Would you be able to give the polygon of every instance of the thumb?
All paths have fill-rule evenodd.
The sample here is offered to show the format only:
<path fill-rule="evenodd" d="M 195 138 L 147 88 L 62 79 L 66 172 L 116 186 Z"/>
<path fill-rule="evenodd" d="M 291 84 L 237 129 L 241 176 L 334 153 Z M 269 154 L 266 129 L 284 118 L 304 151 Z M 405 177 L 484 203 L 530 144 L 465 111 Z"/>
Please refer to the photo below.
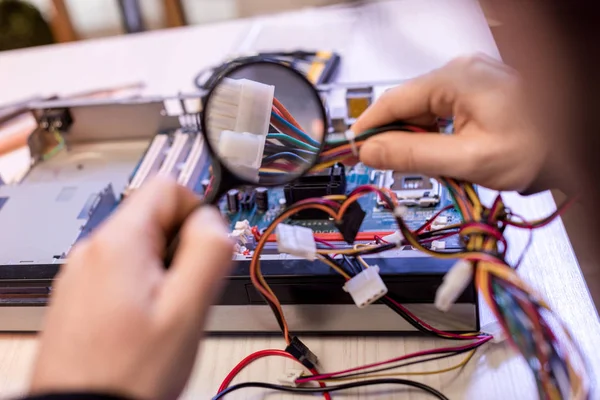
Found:
<path fill-rule="evenodd" d="M 228 230 L 219 212 L 214 207 L 202 206 L 187 219 L 180 232 L 180 241 L 169 270 L 166 275 L 160 295 L 159 306 L 168 318 L 182 318 L 196 322 L 202 325 L 208 309 L 212 305 L 222 286 L 222 280 L 231 269 L 233 243 L 228 236 Z"/>
<path fill-rule="evenodd" d="M 444 135 L 437 133 L 386 132 L 369 139 L 363 144 L 360 150 L 360 160 L 367 165 L 379 169 L 386 169 L 395 171 L 420 173 L 431 176 L 449 176 L 462 179 L 469 173 L 474 157 L 467 153 L 471 145 L 465 142 L 465 138 L 458 135 Z"/>

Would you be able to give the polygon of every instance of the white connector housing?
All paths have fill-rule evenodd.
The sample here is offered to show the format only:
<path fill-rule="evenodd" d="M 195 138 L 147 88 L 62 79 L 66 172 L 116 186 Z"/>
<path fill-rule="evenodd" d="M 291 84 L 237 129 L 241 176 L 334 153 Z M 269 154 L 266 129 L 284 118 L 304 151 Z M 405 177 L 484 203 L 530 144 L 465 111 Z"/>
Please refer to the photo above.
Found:
<path fill-rule="evenodd" d="M 246 132 L 238 132 L 226 130 L 222 131 L 219 139 L 217 152 L 228 168 L 237 174 L 251 181 L 258 181 L 258 172 L 261 165 L 266 140 L 266 136 L 256 135 Z"/>
<path fill-rule="evenodd" d="M 246 79 L 238 79 L 224 78 L 214 90 L 207 108 L 207 131 L 213 141 L 212 135 L 219 135 L 222 131 L 244 132 L 264 136 L 268 133 L 274 96 L 274 86 Z"/>
<path fill-rule="evenodd" d="M 399 205 L 394 208 L 393 212 L 395 216 L 403 219 L 407 214 L 408 212 L 408 208 L 404 205 Z"/>
<path fill-rule="evenodd" d="M 235 230 L 239 230 L 243 231 L 245 235 L 252 235 L 252 229 L 248 220 L 245 220 L 241 221 L 237 221 L 234 227 Z"/>
<path fill-rule="evenodd" d="M 402 233 L 398 230 L 397 229 L 394 233 L 382 237 L 383 240 L 389 243 L 395 243 L 396 245 L 400 245 L 404 239 L 404 237 Z"/>
<path fill-rule="evenodd" d="M 376 301 L 387 294 L 388 290 L 379 273 L 379 267 L 375 265 L 364 270 L 346 282 L 343 287 L 344 291 L 348 292 L 351 296 L 356 305 L 360 308 L 364 308 Z"/>
<path fill-rule="evenodd" d="M 303 374 L 303 370 L 299 369 L 289 369 L 291 370 L 286 370 L 284 374 L 277 378 L 277 379 L 282 385 L 297 387 L 298 385 L 295 381 L 300 378 Z"/>
<path fill-rule="evenodd" d="M 436 230 L 441 229 L 447 226 L 448 222 L 448 217 L 446 216 L 439 216 L 432 222 L 431 226 L 431 230 Z"/>
<path fill-rule="evenodd" d="M 506 335 L 501 325 L 496 321 L 495 322 L 491 322 L 481 327 L 480 331 L 483 333 L 486 333 L 492 336 L 492 343 L 501 343 L 506 339 Z"/>
<path fill-rule="evenodd" d="M 474 267 L 470 261 L 464 260 L 458 260 L 446 274 L 443 279 L 443 282 L 437 290 L 435 298 L 435 307 L 442 311 L 447 312 L 454 303 L 458 297 L 462 294 L 473 278 Z"/>
<path fill-rule="evenodd" d="M 316 260 L 316 253 L 317 249 L 313 231 L 309 228 L 298 226 L 294 226 L 286 224 L 278 224 L 276 230 L 276 234 L 278 247 L 278 251 L 306 259 L 312 261 Z"/>
<path fill-rule="evenodd" d="M 435 251 L 439 250 L 443 250 L 446 248 L 446 244 L 444 241 L 440 240 L 435 240 L 431 242 L 431 249 Z"/>

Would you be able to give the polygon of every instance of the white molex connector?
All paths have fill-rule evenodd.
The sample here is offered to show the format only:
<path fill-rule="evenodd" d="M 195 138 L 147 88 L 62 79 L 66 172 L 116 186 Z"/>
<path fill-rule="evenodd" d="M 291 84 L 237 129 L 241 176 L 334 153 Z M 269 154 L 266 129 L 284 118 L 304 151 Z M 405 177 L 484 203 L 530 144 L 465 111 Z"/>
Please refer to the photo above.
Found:
<path fill-rule="evenodd" d="M 268 132 L 274 96 L 274 86 L 246 79 L 238 79 L 224 78 L 213 92 L 207 113 L 207 128 L 209 136 L 218 135 L 223 131 L 244 132 L 265 136 Z"/>
<path fill-rule="evenodd" d="M 351 296 L 356 305 L 360 308 L 364 308 L 376 301 L 387 294 L 388 290 L 379 273 L 379 267 L 375 265 L 364 270 L 346 282 L 343 287 L 344 291 L 348 292 Z"/>
<path fill-rule="evenodd" d="M 458 260 L 445 275 L 442 283 L 437 290 L 435 298 L 435 307 L 442 311 L 447 312 L 455 302 L 457 298 L 461 295 L 472 280 L 474 270 L 473 265 L 470 261 L 464 260 Z"/>
<path fill-rule="evenodd" d="M 276 229 L 276 233 L 278 249 L 278 252 L 285 253 L 306 259 L 312 261 L 316 260 L 316 251 L 317 249 L 313 231 L 309 228 L 284 224 L 279 224 Z"/>
<path fill-rule="evenodd" d="M 226 165 L 236 173 L 251 181 L 258 182 L 258 172 L 261 165 L 265 144 L 266 136 L 256 135 L 246 132 L 238 132 L 225 130 L 221 132 L 218 148 L 217 152 Z"/>

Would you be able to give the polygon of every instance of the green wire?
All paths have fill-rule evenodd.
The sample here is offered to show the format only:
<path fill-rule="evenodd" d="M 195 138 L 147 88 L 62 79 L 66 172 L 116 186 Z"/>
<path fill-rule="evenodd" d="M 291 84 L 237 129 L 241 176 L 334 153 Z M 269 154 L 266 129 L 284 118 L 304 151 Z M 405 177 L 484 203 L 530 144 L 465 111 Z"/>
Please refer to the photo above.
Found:
<path fill-rule="evenodd" d="M 266 138 L 271 139 L 279 140 L 288 142 L 306 150 L 317 152 L 319 149 L 316 147 L 301 141 L 288 135 L 279 133 L 269 133 Z"/>

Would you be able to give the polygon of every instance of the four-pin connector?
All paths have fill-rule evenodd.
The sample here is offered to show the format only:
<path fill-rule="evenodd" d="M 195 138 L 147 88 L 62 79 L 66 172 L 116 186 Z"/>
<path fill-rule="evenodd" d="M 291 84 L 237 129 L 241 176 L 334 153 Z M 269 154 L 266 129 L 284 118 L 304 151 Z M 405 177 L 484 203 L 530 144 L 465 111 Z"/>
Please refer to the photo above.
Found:
<path fill-rule="evenodd" d="M 364 270 L 346 282 L 343 287 L 344 291 L 348 292 L 351 296 L 356 305 L 360 308 L 364 308 L 378 300 L 387 294 L 388 290 L 379 273 L 379 267 L 375 265 Z"/>
<path fill-rule="evenodd" d="M 278 251 L 306 259 L 312 261 L 316 260 L 316 254 L 317 248 L 312 229 L 304 227 L 285 224 L 280 224 L 276 227 L 276 232 Z"/>

